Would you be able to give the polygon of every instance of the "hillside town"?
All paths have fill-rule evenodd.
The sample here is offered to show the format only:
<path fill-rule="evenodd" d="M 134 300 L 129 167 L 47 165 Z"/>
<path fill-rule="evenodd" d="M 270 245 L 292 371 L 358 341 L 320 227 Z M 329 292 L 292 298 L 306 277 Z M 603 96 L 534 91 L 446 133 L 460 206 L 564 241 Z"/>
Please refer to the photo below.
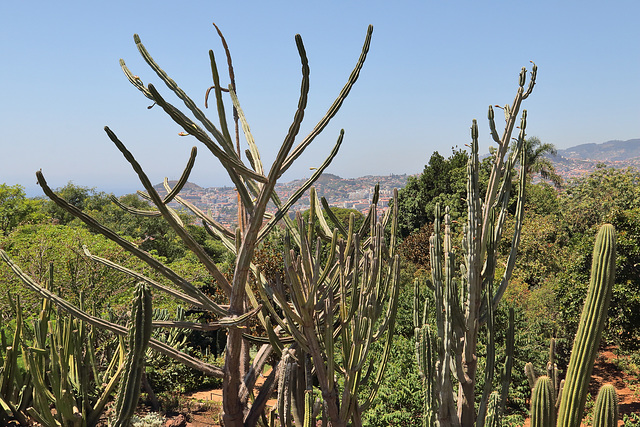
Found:
<path fill-rule="evenodd" d="M 363 213 L 367 212 L 371 204 L 375 186 L 379 184 L 378 212 L 382 214 L 387 210 L 395 188 L 399 189 L 405 186 L 409 175 L 369 176 L 347 179 L 332 174 L 323 174 L 314 186 L 319 197 L 325 197 L 330 206 L 340 208 L 353 209 Z M 181 193 L 181 197 L 196 206 L 217 222 L 230 229 L 235 227 L 237 216 L 237 207 L 238 197 L 234 187 L 216 187 L 204 188 L 192 183 L 187 183 Z M 305 183 L 305 178 L 287 183 L 278 184 L 276 188 L 279 197 L 284 203 Z M 289 212 L 291 216 L 298 212 L 303 212 L 310 207 L 308 190 L 293 206 Z M 271 203 L 268 208 L 269 213 L 276 213 L 276 207 Z M 160 184 L 155 187 L 161 194 L 165 193 L 164 187 Z M 171 206 L 179 208 L 178 202 L 172 202 Z M 176 182 L 168 182 L 172 186 Z"/>

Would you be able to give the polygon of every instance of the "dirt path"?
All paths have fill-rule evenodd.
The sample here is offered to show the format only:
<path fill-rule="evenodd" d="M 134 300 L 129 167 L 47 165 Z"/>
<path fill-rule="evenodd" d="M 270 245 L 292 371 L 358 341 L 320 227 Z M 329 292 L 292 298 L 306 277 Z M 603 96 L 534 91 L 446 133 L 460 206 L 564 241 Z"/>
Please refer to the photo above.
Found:
<path fill-rule="evenodd" d="M 594 398 L 602 384 L 609 383 L 613 384 L 618 395 L 619 400 L 620 420 L 625 415 L 640 414 L 640 395 L 639 372 L 635 376 L 625 373 L 617 368 L 615 361 L 618 357 L 613 353 L 614 347 L 606 347 L 598 356 L 594 365 L 591 382 L 589 386 L 589 392 Z M 623 421 L 619 421 L 620 427 Z"/>
<path fill-rule="evenodd" d="M 219 426 L 219 416 L 221 411 L 222 399 L 222 389 L 213 389 L 194 392 L 183 396 L 194 403 L 189 419 L 186 423 L 180 423 L 177 417 L 169 418 L 165 426 L 201 427 L 212 426 Z M 269 370 L 258 378 L 254 387 L 254 391 L 257 396 L 258 391 L 271 371 Z M 267 401 L 267 407 L 273 408 L 277 403 L 277 399 L 271 399 Z"/>
<path fill-rule="evenodd" d="M 630 375 L 618 369 L 615 361 L 618 357 L 613 353 L 614 347 L 606 347 L 598 356 L 594 365 L 589 391 L 594 401 L 601 384 L 610 383 L 615 386 L 619 398 L 620 420 L 618 425 L 622 426 L 623 415 L 640 414 L 640 374 Z M 219 388 L 215 390 L 207 390 L 191 393 L 183 396 L 192 402 L 190 420 L 184 424 L 168 424 L 176 420 L 176 417 L 169 419 L 166 425 L 180 425 L 184 427 L 195 427 L 216 426 L 220 425 L 218 419 L 221 408 L 222 392 Z M 260 387 L 264 381 L 264 377 L 260 377 L 256 382 L 256 389 Z M 267 406 L 272 407 L 276 406 L 276 399 L 268 400 Z M 529 418 L 524 422 L 524 427 L 529 427 Z"/>

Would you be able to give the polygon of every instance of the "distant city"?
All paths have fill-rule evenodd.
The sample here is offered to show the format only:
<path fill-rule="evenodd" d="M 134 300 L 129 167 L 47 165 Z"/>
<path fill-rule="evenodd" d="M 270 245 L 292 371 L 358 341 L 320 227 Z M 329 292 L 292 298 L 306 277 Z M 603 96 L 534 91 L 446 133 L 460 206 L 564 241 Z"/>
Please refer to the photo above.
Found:
<path fill-rule="evenodd" d="M 406 184 L 409 175 L 367 176 L 358 178 L 344 179 L 338 176 L 329 174 L 323 174 L 314 185 L 319 198 L 325 197 L 330 206 L 357 210 L 363 213 L 367 212 L 371 204 L 375 186 L 379 184 L 379 192 L 378 211 L 382 215 L 389 207 L 389 200 L 393 198 L 393 190 L 403 188 Z M 202 210 L 213 219 L 230 229 L 235 227 L 237 215 L 237 193 L 234 187 L 217 187 L 203 188 L 193 183 L 187 183 L 179 195 Z M 304 183 L 307 179 L 300 179 L 288 183 L 278 184 L 275 188 L 280 199 L 284 202 L 296 192 Z M 290 209 L 291 214 L 310 209 L 308 190 Z M 160 194 L 167 194 L 162 184 L 154 186 Z M 275 213 L 276 207 L 272 203 L 268 208 L 268 212 Z M 176 201 L 169 204 L 176 208 L 180 206 Z M 170 186 L 175 185 L 175 181 L 169 181 Z"/>
<path fill-rule="evenodd" d="M 370 206 L 375 185 L 380 184 L 378 209 L 381 214 L 387 210 L 395 188 L 400 189 L 405 186 L 410 175 L 404 174 L 400 175 L 370 176 L 346 179 L 330 174 L 323 174 L 314 185 L 319 197 L 325 197 L 330 206 L 351 209 L 366 213 Z M 585 144 L 558 151 L 558 155 L 549 157 L 557 171 L 566 181 L 583 176 L 593 171 L 600 164 L 620 168 L 632 167 L 640 170 L 640 138 L 626 141 L 610 141 L 600 144 Z M 193 183 L 187 183 L 180 194 L 182 198 L 192 203 L 215 220 L 231 230 L 235 227 L 237 215 L 237 194 L 234 187 L 219 187 L 203 188 Z M 276 191 L 283 203 L 296 192 L 305 182 L 306 178 L 276 185 Z M 309 194 L 307 191 L 291 208 L 290 214 L 309 209 Z M 166 193 L 161 183 L 154 187 L 162 194 Z M 267 209 L 273 214 L 276 210 L 274 204 Z M 173 207 L 180 207 L 176 202 L 172 202 Z M 175 181 L 170 181 L 170 185 L 175 185 Z"/>

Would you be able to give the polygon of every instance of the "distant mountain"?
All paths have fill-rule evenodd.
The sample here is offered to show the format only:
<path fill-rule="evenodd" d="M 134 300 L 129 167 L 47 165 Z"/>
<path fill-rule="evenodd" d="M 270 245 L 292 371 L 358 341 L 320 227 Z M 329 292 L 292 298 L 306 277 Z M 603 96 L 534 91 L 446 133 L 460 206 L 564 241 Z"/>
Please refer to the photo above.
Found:
<path fill-rule="evenodd" d="M 589 144 L 583 144 L 565 149 L 561 149 L 557 150 L 557 156 L 549 156 L 557 171 L 565 180 L 582 176 L 591 172 L 595 169 L 598 164 L 604 164 L 618 168 L 634 167 L 640 170 L 640 139 L 633 139 L 625 141 L 613 140 L 598 144 L 593 143 Z"/>
<path fill-rule="evenodd" d="M 588 144 L 583 144 L 566 149 L 558 150 L 558 155 L 565 158 L 572 159 L 602 161 L 625 161 L 636 157 L 640 157 L 640 139 L 632 139 L 625 141 L 615 140 L 609 141 L 599 144 L 592 143 Z"/>
<path fill-rule="evenodd" d="M 182 192 L 188 193 L 205 191 L 204 189 L 195 183 L 188 182 L 183 186 Z M 154 188 L 161 196 L 167 193 L 164 187 L 163 183 L 159 183 L 155 185 L 154 184 Z M 171 188 L 172 188 L 177 184 L 178 180 L 169 180 L 168 183 Z"/>

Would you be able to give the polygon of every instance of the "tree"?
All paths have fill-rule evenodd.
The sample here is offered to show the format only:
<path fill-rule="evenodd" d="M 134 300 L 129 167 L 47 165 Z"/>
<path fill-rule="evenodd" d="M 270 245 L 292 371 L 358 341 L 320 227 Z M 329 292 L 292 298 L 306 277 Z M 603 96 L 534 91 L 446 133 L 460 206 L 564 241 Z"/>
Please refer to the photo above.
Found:
<path fill-rule="evenodd" d="M 640 225 L 640 173 L 633 169 L 616 169 L 600 164 L 594 172 L 569 183 L 560 204 L 563 208 L 563 227 L 567 237 L 567 245 L 564 249 L 566 270 L 557 280 L 559 288 L 558 297 L 564 307 L 563 318 L 570 337 L 577 326 L 580 307 L 584 298 L 584 291 L 588 277 L 590 260 L 587 248 L 593 243 L 595 232 L 603 223 L 610 223 L 614 225 L 618 233 L 616 276 L 611 305 L 609 311 L 609 323 L 604 336 L 623 346 L 638 347 L 640 333 Z"/>
<path fill-rule="evenodd" d="M 466 171 L 468 159 L 468 155 L 466 151 L 454 148 L 451 156 L 446 159 L 436 151 L 431 156 L 421 175 L 409 177 L 407 184 L 399 193 L 399 234 L 403 238 L 420 229 L 424 224 L 433 222 L 435 205 L 439 203 L 443 206 L 449 206 L 453 216 L 457 217 L 465 212 L 464 198 L 466 193 Z"/>
<path fill-rule="evenodd" d="M 0 185 L 0 233 L 5 236 L 13 229 L 23 222 L 33 222 L 42 220 L 45 216 L 41 211 L 42 200 L 30 199 L 26 198 L 23 187 L 19 185 L 10 186 L 4 183 Z"/>
<path fill-rule="evenodd" d="M 527 168 L 526 173 L 530 178 L 534 174 L 539 174 L 542 179 L 550 181 L 557 188 L 561 188 L 563 181 L 562 177 L 556 172 L 555 168 L 547 155 L 557 156 L 557 151 L 554 145 L 549 143 L 542 143 L 538 137 L 530 137 L 525 140 L 525 151 Z"/>

